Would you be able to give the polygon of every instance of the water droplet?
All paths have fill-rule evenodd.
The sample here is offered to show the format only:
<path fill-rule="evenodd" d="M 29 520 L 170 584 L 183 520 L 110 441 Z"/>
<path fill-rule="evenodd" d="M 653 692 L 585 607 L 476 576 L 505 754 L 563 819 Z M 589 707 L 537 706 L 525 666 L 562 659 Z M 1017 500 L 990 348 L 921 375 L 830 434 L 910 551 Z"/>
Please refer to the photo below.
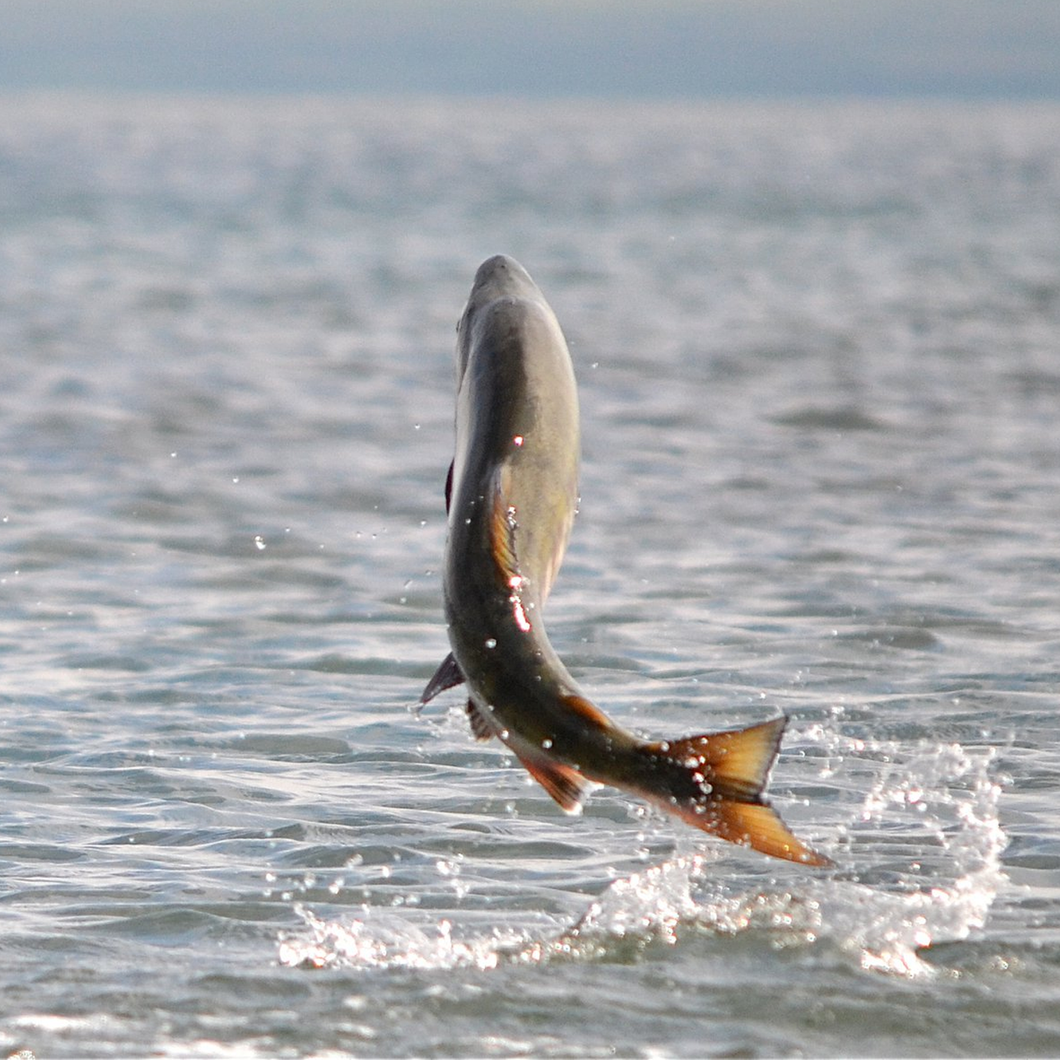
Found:
<path fill-rule="evenodd" d="M 547 750 L 551 749 L 553 745 L 553 741 L 549 738 L 545 738 L 541 743 L 542 749 Z"/>
<path fill-rule="evenodd" d="M 486 648 L 491 650 L 495 648 L 497 644 L 496 638 L 488 638 L 485 642 Z"/>
<path fill-rule="evenodd" d="M 254 541 L 255 547 L 259 550 L 263 550 L 267 547 L 265 541 L 261 535 L 255 535 Z"/>

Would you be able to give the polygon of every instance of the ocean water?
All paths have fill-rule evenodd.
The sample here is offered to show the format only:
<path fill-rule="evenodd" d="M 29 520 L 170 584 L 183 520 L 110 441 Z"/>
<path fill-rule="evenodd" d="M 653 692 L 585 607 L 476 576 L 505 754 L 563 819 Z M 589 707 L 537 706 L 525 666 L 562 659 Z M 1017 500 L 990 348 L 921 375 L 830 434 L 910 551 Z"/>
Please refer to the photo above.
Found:
<path fill-rule="evenodd" d="M 818 1056 L 1057 1055 L 1060 1037 L 1060 107 L 919 104 L 677 105 L 415 101 L 131 99 L 32 96 L 0 100 L 0 1051 L 25 1057 Z M 584 432 L 581 513 L 548 609 L 552 640 L 588 693 L 624 725 L 661 738 L 750 723 L 783 712 L 792 719 L 770 791 L 789 824 L 838 863 L 828 872 L 783 863 L 711 840 L 609 788 L 597 792 L 581 817 L 565 817 L 501 747 L 473 742 L 456 691 L 415 713 L 415 699 L 447 649 L 439 582 L 452 428 L 454 327 L 478 262 L 496 251 L 517 256 L 543 288 L 567 333 L 579 381 Z"/>

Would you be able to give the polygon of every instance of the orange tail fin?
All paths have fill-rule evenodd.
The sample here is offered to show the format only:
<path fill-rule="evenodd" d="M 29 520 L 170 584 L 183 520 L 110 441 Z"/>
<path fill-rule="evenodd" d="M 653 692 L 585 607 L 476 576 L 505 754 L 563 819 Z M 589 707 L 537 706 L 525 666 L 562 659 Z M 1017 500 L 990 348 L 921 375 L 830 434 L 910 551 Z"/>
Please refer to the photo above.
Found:
<path fill-rule="evenodd" d="M 651 792 L 654 802 L 697 828 L 731 842 L 750 847 L 768 855 L 813 866 L 829 866 L 832 861 L 802 844 L 765 800 L 763 792 L 787 722 L 785 716 L 743 729 L 695 736 L 679 740 L 652 744 L 646 750 L 659 765 L 658 773 L 667 778 L 669 790 Z"/>

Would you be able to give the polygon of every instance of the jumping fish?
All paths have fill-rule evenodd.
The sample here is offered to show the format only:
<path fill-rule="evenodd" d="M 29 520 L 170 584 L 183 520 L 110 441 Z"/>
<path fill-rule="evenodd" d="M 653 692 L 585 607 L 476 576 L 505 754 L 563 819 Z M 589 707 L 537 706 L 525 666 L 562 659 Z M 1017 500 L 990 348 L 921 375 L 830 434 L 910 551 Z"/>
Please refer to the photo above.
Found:
<path fill-rule="evenodd" d="M 541 614 L 565 552 L 578 501 L 579 415 L 575 379 L 567 345 L 555 315 L 529 274 L 513 259 L 499 254 L 480 265 L 457 331 L 457 395 L 455 455 L 446 484 L 448 527 L 443 583 L 450 652 L 421 694 L 424 705 L 441 691 L 467 682 L 469 722 L 477 739 L 499 738 L 564 810 L 576 814 L 594 785 L 611 785 L 631 792 L 703 831 L 773 856 L 818 867 L 831 863 L 792 834 L 762 795 L 787 721 L 784 716 L 742 729 L 657 741 L 643 739 L 616 724 L 586 698 L 557 655 L 546 634 Z"/>

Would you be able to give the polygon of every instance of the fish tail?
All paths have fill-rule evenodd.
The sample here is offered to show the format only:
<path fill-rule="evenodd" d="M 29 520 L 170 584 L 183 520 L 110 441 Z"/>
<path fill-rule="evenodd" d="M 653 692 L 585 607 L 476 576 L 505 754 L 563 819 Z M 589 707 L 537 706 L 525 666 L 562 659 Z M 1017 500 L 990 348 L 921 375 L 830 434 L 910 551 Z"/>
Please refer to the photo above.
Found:
<path fill-rule="evenodd" d="M 743 729 L 701 735 L 649 744 L 643 750 L 652 760 L 654 777 L 649 796 L 653 802 L 695 827 L 723 839 L 772 856 L 812 866 L 829 866 L 832 861 L 803 844 L 787 827 L 763 794 L 788 718 L 782 717 Z"/>

